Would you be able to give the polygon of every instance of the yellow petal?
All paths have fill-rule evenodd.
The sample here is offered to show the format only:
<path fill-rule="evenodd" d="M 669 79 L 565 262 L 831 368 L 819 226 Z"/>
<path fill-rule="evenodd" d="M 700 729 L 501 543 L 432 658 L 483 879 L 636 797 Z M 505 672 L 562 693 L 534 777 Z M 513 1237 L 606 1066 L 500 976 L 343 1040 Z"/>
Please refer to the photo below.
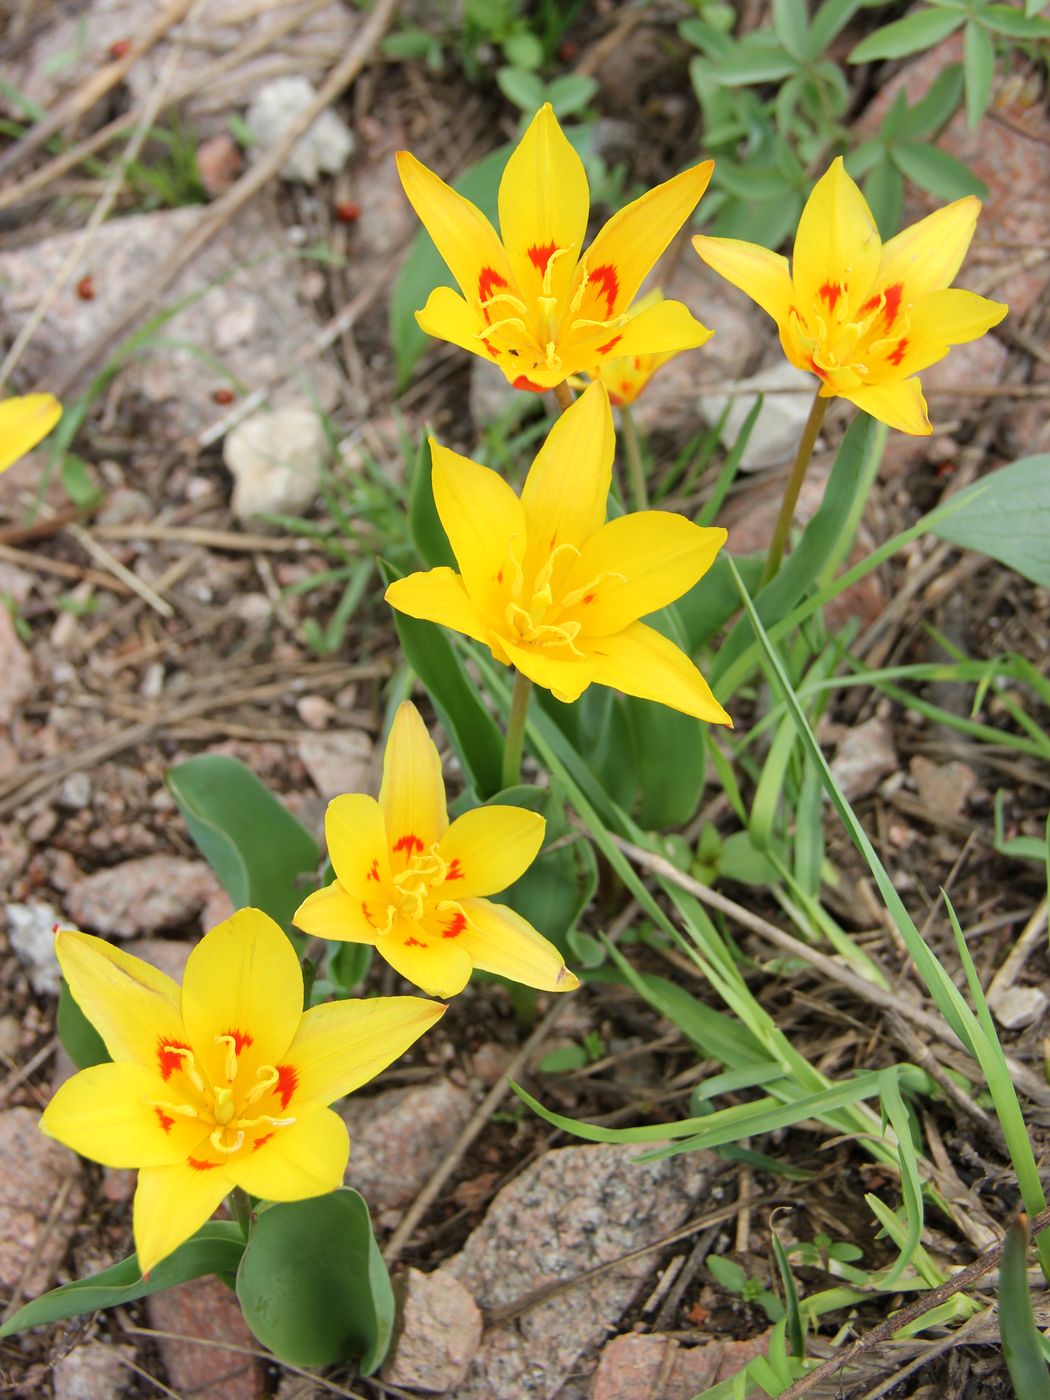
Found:
<path fill-rule="evenodd" d="M 431 292 L 423 309 L 415 313 L 416 321 L 425 333 L 447 341 L 500 366 L 512 381 L 518 375 L 513 360 L 501 352 L 484 337 L 485 318 L 477 307 L 466 302 L 459 294 L 449 287 L 438 287 Z"/>
<path fill-rule="evenodd" d="M 479 969 L 543 991 L 555 992 L 572 991 L 580 985 L 577 977 L 567 969 L 559 950 L 510 907 L 479 899 L 465 901 L 463 908 L 471 924 L 461 937 L 475 966 Z"/>
<path fill-rule="evenodd" d="M 200 1121 L 169 1111 L 176 1096 L 160 1075 L 137 1063 L 102 1063 L 79 1072 L 59 1087 L 40 1120 L 40 1130 L 87 1158 L 110 1167 L 125 1168 L 165 1165 L 184 1160 L 202 1133 Z"/>
<path fill-rule="evenodd" d="M 297 1087 L 305 1101 L 328 1104 L 358 1089 L 392 1063 L 443 1016 L 446 1007 L 440 1003 L 411 996 L 342 1000 L 314 1007 L 306 1012 L 286 1057 L 297 1073 Z"/>
<path fill-rule="evenodd" d="M 977 339 L 1002 320 L 1008 311 L 1008 307 L 965 290 L 951 288 L 927 294 L 916 306 L 910 308 L 906 332 L 895 341 L 891 338 L 885 343 L 879 360 L 868 358 L 872 379 L 880 377 L 879 370 L 885 369 L 891 379 L 911 376 L 941 359 L 952 346 Z"/>
<path fill-rule="evenodd" d="M 438 752 L 416 707 L 408 700 L 400 705 L 391 728 L 384 755 L 383 777 L 379 800 L 384 816 L 393 873 L 400 873 L 415 854 L 421 854 L 441 839 L 448 827 L 445 791 Z"/>
<path fill-rule="evenodd" d="M 932 430 L 919 379 L 912 379 L 876 385 L 862 386 L 841 394 L 859 408 L 891 427 L 913 435 L 930 435 Z"/>
<path fill-rule="evenodd" d="M 208 1162 L 202 1157 L 191 1159 L 198 1162 L 198 1167 L 191 1166 L 189 1162 L 146 1168 L 140 1171 L 133 1206 L 133 1233 L 140 1271 L 145 1276 L 207 1221 L 230 1190 L 232 1183 L 221 1166 Z"/>
<path fill-rule="evenodd" d="M 793 292 L 787 259 L 761 246 L 736 239 L 697 236 L 692 239 L 693 247 L 704 262 L 721 276 L 744 292 L 781 326 L 786 323 L 792 301 Z"/>
<path fill-rule="evenodd" d="M 366 944 L 375 944 L 375 930 L 363 914 L 362 901 L 352 898 L 337 880 L 310 895 L 301 903 L 293 918 L 293 924 L 305 933 L 331 941 L 342 941 Z"/>
<path fill-rule="evenodd" d="M 134 1061 L 156 1073 L 164 1067 L 159 1052 L 165 1044 L 186 1044 L 186 1032 L 181 1018 L 179 984 L 154 967 L 96 937 L 64 929 L 56 937 L 56 952 L 61 969 L 76 1003 L 101 1036 L 111 1057 L 117 1061 Z"/>
<path fill-rule="evenodd" d="M 224 1084 L 228 1044 L 217 1037 L 236 1036 L 239 1047 L 240 1075 L 253 1080 L 257 1066 L 279 1062 L 297 1029 L 303 1006 L 303 982 L 298 957 L 281 927 L 260 909 L 246 908 L 238 911 L 206 934 L 190 953 L 184 976 L 182 999 L 183 1018 L 190 1044 L 207 1079 L 214 1084 Z"/>
<path fill-rule="evenodd" d="M 603 309 L 602 319 L 624 312 L 630 305 L 643 281 L 692 212 L 708 185 L 714 165 L 712 160 L 697 165 L 649 191 L 613 215 L 596 235 L 585 256 L 588 285 L 579 314 L 586 317 L 597 309 Z"/>
<path fill-rule="evenodd" d="M 445 939 L 440 934 L 426 930 L 417 923 L 404 919 L 396 920 L 390 933 L 380 936 L 376 946 L 380 954 L 403 977 L 431 996 L 446 998 L 458 994 L 469 980 L 472 969 L 471 957 L 463 950 L 461 938 Z"/>
<path fill-rule="evenodd" d="M 382 809 L 376 799 L 364 794 L 346 794 L 333 799 L 326 808 L 325 833 L 328 853 L 339 884 L 358 907 L 371 899 L 389 884 L 390 874 L 388 833 Z"/>
<path fill-rule="evenodd" d="M 561 130 L 550 104 L 546 102 L 535 115 L 507 163 L 499 188 L 499 226 L 519 291 L 528 305 L 543 293 L 561 301 L 568 290 L 585 239 L 589 210 L 589 190 L 583 163 Z M 544 274 L 552 257 L 548 287 L 544 293 Z"/>
<path fill-rule="evenodd" d="M 880 265 L 881 243 L 875 220 L 858 186 L 846 172 L 841 156 L 836 158 L 826 173 L 817 181 L 802 212 L 794 244 L 792 270 L 794 289 L 805 317 L 816 311 L 826 321 L 844 322 L 850 320 L 850 308 L 855 312 L 870 295 Z"/>
<path fill-rule="evenodd" d="M 682 303 L 672 300 L 664 300 L 633 315 L 621 333 L 598 349 L 597 364 L 623 357 L 649 355 L 666 357 L 684 350 L 699 347 L 710 339 L 713 332 L 701 324 Z"/>
<path fill-rule="evenodd" d="M 641 622 L 634 622 L 621 632 L 586 642 L 586 649 L 594 664 L 594 681 L 644 699 L 653 700 L 708 722 L 732 725 L 731 719 L 714 697 L 707 683 L 693 663 L 680 648 L 653 628 Z"/>
<path fill-rule="evenodd" d="M 947 288 L 957 274 L 973 237 L 981 204 L 975 196 L 967 196 L 937 210 L 899 233 L 884 246 L 878 273 L 878 288 L 896 284 L 902 285 L 905 301 L 916 302 L 929 293 Z"/>
<path fill-rule="evenodd" d="M 225 1170 L 228 1179 L 252 1195 L 270 1201 L 293 1201 L 327 1193 L 341 1186 L 349 1155 L 349 1136 L 343 1120 L 329 1108 L 311 1102 L 296 1110 L 294 1124 L 264 1135 L 257 1149 L 241 1153 L 231 1159 Z"/>
<path fill-rule="evenodd" d="M 459 567 L 466 593 L 482 618 L 487 622 L 502 617 L 506 587 L 503 576 L 512 550 L 520 560 L 525 542 L 525 512 L 513 489 L 496 472 L 432 441 L 433 491 L 438 513 Z"/>
<path fill-rule="evenodd" d="M 511 664 L 536 684 L 550 691 L 558 700 L 569 703 L 577 699 L 594 679 L 594 665 L 589 655 L 582 654 L 577 657 L 563 650 L 560 655 L 554 655 L 551 649 L 525 644 L 519 644 L 505 637 L 500 640 Z"/>
<path fill-rule="evenodd" d="M 613 420 L 605 386 L 596 381 L 556 420 L 529 471 L 521 496 L 528 533 L 528 548 L 524 566 L 527 583 L 531 581 L 557 548 L 568 545 L 577 550 L 605 521 L 615 444 Z M 570 566 L 572 550 L 565 550 L 550 580 L 554 596 L 558 596 L 561 579 Z"/>
<path fill-rule="evenodd" d="M 490 629 L 467 594 L 461 577 L 448 567 L 440 566 L 428 571 L 414 573 L 389 585 L 385 597 L 392 607 L 412 617 L 436 622 L 488 645 Z"/>
<path fill-rule="evenodd" d="M 586 637 L 601 637 L 621 630 L 630 623 L 667 605 L 687 592 L 705 574 L 728 535 L 723 528 L 702 528 L 681 515 L 662 511 L 640 511 L 611 520 L 587 542 L 564 582 L 566 591 L 583 593 L 567 615 L 579 619 Z"/>
<path fill-rule="evenodd" d="M 36 446 L 53 428 L 61 417 L 62 409 L 57 399 L 45 392 L 7 399 L 0 403 L 0 472 L 5 470 Z"/>
<path fill-rule="evenodd" d="M 441 843 L 440 854 L 448 864 L 445 882 L 440 891 L 441 897 L 455 900 L 498 893 L 518 879 L 533 862 L 543 843 L 546 821 L 539 814 L 515 806 L 493 805 L 480 807 L 464 813 L 452 823 Z"/>
<path fill-rule="evenodd" d="M 407 196 L 467 299 L 471 304 L 510 284 L 511 272 L 509 260 L 496 232 L 487 218 L 476 206 L 455 191 L 408 152 L 400 152 L 397 156 L 398 171 Z"/>

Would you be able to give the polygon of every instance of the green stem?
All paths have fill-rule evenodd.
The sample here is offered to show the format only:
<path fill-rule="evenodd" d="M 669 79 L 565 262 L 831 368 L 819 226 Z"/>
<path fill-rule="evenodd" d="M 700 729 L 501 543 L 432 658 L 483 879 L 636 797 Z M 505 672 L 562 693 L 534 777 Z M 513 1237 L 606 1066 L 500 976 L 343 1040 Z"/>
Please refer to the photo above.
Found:
<path fill-rule="evenodd" d="M 638 435 L 629 406 L 623 403 L 620 410 L 621 427 L 633 503 L 635 510 L 647 510 L 649 505 L 645 474 Z"/>
<path fill-rule="evenodd" d="M 245 1239 L 249 1239 L 252 1211 L 251 1202 L 247 1193 L 241 1187 L 234 1187 L 228 1198 L 231 1214 L 240 1227 Z"/>
<path fill-rule="evenodd" d="M 793 466 L 786 487 L 760 583 L 760 588 L 765 586 L 778 572 L 792 523 L 799 494 L 827 408 L 828 399 L 820 397 L 819 390 L 814 399 L 799 444 Z"/>
<path fill-rule="evenodd" d="M 504 744 L 502 768 L 502 787 L 507 788 L 514 786 L 520 781 L 521 767 L 527 712 L 531 689 L 531 681 L 522 672 L 516 672 Z"/>
<path fill-rule="evenodd" d="M 560 411 L 564 411 L 571 407 L 574 401 L 574 396 L 567 381 L 563 381 L 559 384 L 554 386 L 553 392 L 558 404 Z"/>

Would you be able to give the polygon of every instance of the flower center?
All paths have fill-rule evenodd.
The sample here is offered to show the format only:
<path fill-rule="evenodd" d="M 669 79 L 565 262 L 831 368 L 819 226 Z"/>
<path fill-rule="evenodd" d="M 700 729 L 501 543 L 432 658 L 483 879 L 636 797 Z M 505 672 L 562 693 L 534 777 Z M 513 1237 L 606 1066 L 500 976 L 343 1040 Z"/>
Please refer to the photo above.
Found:
<path fill-rule="evenodd" d="M 908 308 L 901 305 L 901 285 L 894 284 L 866 300 L 852 316 L 844 293 L 827 285 L 820 290 L 823 301 L 815 304 L 807 318 L 792 306 L 789 324 L 802 361 L 834 389 L 847 390 L 868 382 L 873 371 L 898 366 L 907 348 L 910 323 Z M 834 289 L 837 295 L 830 298 L 825 294 Z"/>
<path fill-rule="evenodd" d="M 177 1119 L 196 1120 L 214 1151 L 225 1156 L 233 1156 L 252 1138 L 251 1147 L 257 1146 L 260 1140 L 255 1131 L 261 1128 L 266 1135 L 295 1123 L 295 1117 L 251 1112 L 265 1098 L 276 1095 L 284 1108 L 294 1088 L 294 1072 L 287 1066 L 259 1065 L 253 1080 L 241 1075 L 240 1056 L 244 1047 L 251 1044 L 251 1037 L 229 1033 L 215 1036 L 215 1043 L 224 1048 L 223 1076 L 227 1083 L 212 1085 L 202 1073 L 193 1051 L 186 1046 L 164 1045 L 163 1055 L 175 1060 L 186 1082 L 182 1097 L 169 1100 L 149 1100 L 165 1133 L 170 1132 Z M 177 1091 L 183 1087 L 176 1082 L 172 1087 Z"/>
<path fill-rule="evenodd" d="M 626 576 L 612 572 L 602 572 L 586 585 L 564 593 L 562 582 L 573 559 L 578 558 L 581 550 L 567 541 L 551 549 L 546 561 L 535 575 L 531 589 L 526 588 L 523 568 L 515 555 L 511 555 L 507 566 L 501 572 L 501 580 L 509 579 L 503 620 L 512 637 L 519 642 L 546 648 L 565 648 L 574 656 L 582 659 L 584 654 L 576 644 L 583 626 L 582 618 L 565 615 L 594 601 L 598 588 L 607 578 L 626 582 Z"/>

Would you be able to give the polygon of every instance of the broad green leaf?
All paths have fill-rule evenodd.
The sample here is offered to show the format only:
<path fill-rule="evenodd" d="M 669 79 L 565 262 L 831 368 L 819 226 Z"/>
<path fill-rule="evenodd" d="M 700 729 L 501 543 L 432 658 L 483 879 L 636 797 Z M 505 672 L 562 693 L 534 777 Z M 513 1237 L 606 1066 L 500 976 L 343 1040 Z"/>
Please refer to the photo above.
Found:
<path fill-rule="evenodd" d="M 826 0 L 816 12 L 810 27 L 809 44 L 810 56 L 815 57 L 824 52 L 830 43 L 864 4 L 866 0 Z"/>
<path fill-rule="evenodd" d="M 716 1281 L 723 1287 L 739 1295 L 748 1281 L 748 1274 L 737 1261 L 725 1256 L 712 1254 L 705 1257 L 705 1265 Z"/>
<path fill-rule="evenodd" d="M 773 0 L 772 13 L 774 31 L 781 44 L 791 57 L 797 60 L 803 60 L 810 56 L 809 51 L 807 6 L 804 0 Z"/>
<path fill-rule="evenodd" d="M 737 43 L 729 54 L 719 60 L 713 71 L 717 81 L 727 86 L 746 86 L 777 81 L 787 77 L 796 71 L 798 63 L 785 49 L 771 40 L 771 36 L 753 33 Z"/>
<path fill-rule="evenodd" d="M 428 568 L 443 566 L 456 568 L 456 561 L 437 512 L 432 485 L 432 457 L 429 443 L 424 436 L 420 442 L 414 465 L 410 493 L 410 522 L 413 541 L 422 562 Z"/>
<path fill-rule="evenodd" d="M 964 65 L 967 120 L 971 130 L 975 129 L 990 104 L 994 77 L 995 61 L 994 45 L 990 32 L 972 19 L 967 23 L 964 33 Z"/>
<path fill-rule="evenodd" d="M 409 663 L 428 691 L 451 742 L 478 795 L 484 799 L 500 789 L 503 742 L 500 733 L 442 628 L 435 623 L 415 619 L 395 610 L 394 619 L 401 647 Z M 380 560 L 380 568 L 387 585 L 399 575 L 388 562 Z"/>
<path fill-rule="evenodd" d="M 491 801 L 519 806 L 539 812 L 547 821 L 543 848 L 533 864 L 520 878 L 499 894 L 495 902 L 509 905 L 568 956 L 570 952 L 569 937 L 594 895 L 598 882 L 598 868 L 593 848 L 587 838 L 565 841 L 569 832 L 562 785 L 555 779 L 550 789 L 523 785 L 497 793 Z"/>
<path fill-rule="evenodd" d="M 239 1226 L 232 1222 L 213 1221 L 206 1224 L 192 1237 L 152 1269 L 147 1280 L 141 1275 L 135 1253 L 92 1277 L 63 1285 L 26 1304 L 0 1326 L 0 1337 L 5 1337 L 33 1326 L 48 1324 L 85 1313 L 130 1302 L 190 1280 L 212 1274 L 233 1276 L 246 1246 Z"/>
<path fill-rule="evenodd" d="M 897 232 L 900 221 L 904 184 L 902 175 L 888 152 L 886 157 L 870 171 L 862 186 L 863 192 L 874 215 L 882 238 L 887 241 Z"/>
<path fill-rule="evenodd" d="M 939 198 L 952 200 L 971 194 L 985 199 L 988 193 L 987 188 L 964 164 L 948 153 L 932 145 L 919 143 L 902 143 L 891 148 L 891 157 L 906 176 Z"/>
<path fill-rule="evenodd" d="M 982 6 L 979 12 L 979 23 L 994 31 L 1013 38 L 1035 40 L 1045 40 L 1050 37 L 1050 22 L 1037 17 L 1038 13 L 1045 5 L 1045 0 L 1030 9 L 1023 15 L 1014 6 L 1005 4 L 991 4 Z"/>
<path fill-rule="evenodd" d="M 1014 569 L 1042 587 L 1050 587 L 1050 454 L 1038 454 L 1018 461 L 981 478 L 952 499 L 953 514 L 931 526 L 933 533 L 958 545 L 985 553 Z"/>
<path fill-rule="evenodd" d="M 344 994 L 352 992 L 364 978 L 372 962 L 373 950 L 372 945 L 347 942 L 328 942 L 327 969 L 329 980 Z"/>
<path fill-rule="evenodd" d="M 587 1063 L 587 1055 L 582 1046 L 574 1044 L 559 1047 L 547 1054 L 537 1065 L 537 1069 L 540 1073 L 547 1074 L 570 1072 L 584 1067 Z"/>
<path fill-rule="evenodd" d="M 1012 1221 L 1007 1230 L 1001 1261 L 998 1303 L 998 1314 L 1002 1347 L 1015 1394 L 1025 1400 L 1050 1400 L 1050 1374 L 1044 1357 L 1041 1334 L 1035 1322 L 1027 1273 L 1027 1253 L 1028 1237 L 1027 1218 Z"/>
<path fill-rule="evenodd" d="M 320 853 L 315 839 L 244 764 L 228 755 L 200 754 L 168 770 L 165 781 L 185 819 L 190 834 L 238 909 L 249 905 L 260 908 L 282 925 L 288 925 L 305 892 L 300 877 L 315 873 Z"/>
<path fill-rule="evenodd" d="M 101 1036 L 85 1015 L 71 993 L 67 983 L 63 978 L 60 988 L 56 1018 L 56 1028 L 61 1044 L 78 1070 L 109 1061 L 110 1057 Z"/>
<path fill-rule="evenodd" d="M 937 131 L 946 124 L 957 109 L 963 88 L 963 70 L 961 64 L 950 64 L 936 79 L 925 96 L 912 107 L 903 109 L 896 133 L 901 138 L 914 140 Z"/>
<path fill-rule="evenodd" d="M 579 112 L 594 96 L 598 89 L 598 82 L 588 75 L 578 73 L 563 74 L 553 80 L 546 89 L 546 97 L 551 103 L 557 116 L 562 120 Z"/>
<path fill-rule="evenodd" d="M 295 1366 L 319 1368 L 355 1358 L 363 1374 L 369 1375 L 379 1367 L 389 1346 L 395 1315 L 394 1298 L 386 1268 L 374 1238 L 367 1206 L 359 1193 L 344 1187 L 330 1194 L 301 1201 L 273 1205 L 261 1210 L 237 1272 L 236 1290 L 247 1322 L 255 1336 L 281 1360 Z"/>
<path fill-rule="evenodd" d="M 854 47 L 848 57 L 849 62 L 856 63 L 901 57 L 933 47 L 957 29 L 964 21 L 964 14 L 940 9 L 925 9 L 888 24 L 867 37 Z"/>
<path fill-rule="evenodd" d="M 537 37 L 526 29 L 508 37 L 503 43 L 503 50 L 509 64 L 514 67 L 532 71 L 541 67 L 543 62 L 543 46 Z"/>
<path fill-rule="evenodd" d="M 544 86 L 542 80 L 533 72 L 507 65 L 499 68 L 496 74 L 497 82 L 503 94 L 511 103 L 527 113 L 537 110 L 544 102 Z"/>

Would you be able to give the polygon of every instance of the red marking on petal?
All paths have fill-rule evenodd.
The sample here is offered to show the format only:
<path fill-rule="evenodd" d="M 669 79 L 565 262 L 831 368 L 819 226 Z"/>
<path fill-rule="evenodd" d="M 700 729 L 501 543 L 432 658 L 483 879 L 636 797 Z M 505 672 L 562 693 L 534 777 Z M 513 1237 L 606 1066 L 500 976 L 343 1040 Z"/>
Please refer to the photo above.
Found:
<path fill-rule="evenodd" d="M 527 250 L 527 255 L 541 275 L 545 274 L 549 260 L 556 250 L 556 244 L 552 241 L 546 244 L 530 246 Z"/>
<path fill-rule="evenodd" d="M 537 392 L 544 392 L 544 387 L 537 384 L 530 380 L 524 375 L 519 375 L 513 382 L 512 388 Z"/>
<path fill-rule="evenodd" d="M 588 604 L 594 601 L 595 595 L 593 592 L 589 592 L 582 597 L 581 602 L 583 604 Z"/>
<path fill-rule="evenodd" d="M 622 335 L 617 334 L 609 342 L 599 347 L 597 353 L 607 356 L 622 339 Z"/>
<path fill-rule="evenodd" d="M 809 368 L 822 379 L 826 379 L 826 372 L 819 367 L 815 361 L 812 355 L 809 356 Z"/>
<path fill-rule="evenodd" d="M 163 1039 L 158 1043 L 157 1052 L 160 1072 L 162 1077 L 165 1081 L 169 1080 L 173 1072 L 181 1068 L 182 1064 L 182 1055 L 176 1052 L 191 1049 L 185 1043 Z"/>
<path fill-rule="evenodd" d="M 159 1107 L 155 1106 L 155 1110 L 160 1126 L 165 1134 L 169 1134 L 174 1125 L 174 1118 L 166 1113 Z"/>
<path fill-rule="evenodd" d="M 253 1043 L 253 1036 L 249 1033 L 236 1029 L 230 1028 L 224 1034 L 231 1036 L 234 1041 L 235 1054 L 240 1055 L 246 1047 L 250 1047 Z"/>
<path fill-rule="evenodd" d="M 482 343 L 488 353 L 495 358 L 499 358 L 500 351 L 491 344 L 488 340 L 483 338 Z"/>
<path fill-rule="evenodd" d="M 371 866 L 366 876 L 366 881 L 371 881 L 380 882 L 379 868 L 377 859 L 373 859 Z"/>
<path fill-rule="evenodd" d="M 845 289 L 837 283 L 826 282 L 819 287 L 819 294 L 826 303 L 830 311 L 834 312 L 836 304 L 840 296 Z"/>
<path fill-rule="evenodd" d="M 608 315 L 612 317 L 619 290 L 618 277 L 616 268 L 611 264 L 604 264 L 590 271 L 589 280 L 599 284 L 599 291 L 605 297 Z"/>
<path fill-rule="evenodd" d="M 619 394 L 610 391 L 609 396 L 611 406 L 622 406 L 627 400 Z M 624 384 L 622 388 L 624 395 L 629 394 L 629 388 Z"/>
<path fill-rule="evenodd" d="M 891 327 L 899 312 L 903 288 L 901 283 L 889 285 L 885 290 L 885 306 L 884 311 L 887 330 Z"/>
<path fill-rule="evenodd" d="M 508 284 L 506 280 L 492 268 L 484 267 L 479 274 L 478 285 L 478 298 L 482 304 L 481 308 L 487 324 L 491 319 L 487 309 L 483 304 L 493 293 L 493 289 L 497 287 L 506 287 Z"/>
<path fill-rule="evenodd" d="M 497 573 L 497 583 L 502 585 L 504 574 L 503 570 L 501 567 Z"/>
<path fill-rule="evenodd" d="M 405 851 L 411 855 L 414 852 L 422 852 L 424 849 L 424 844 L 420 838 L 414 834 L 407 833 L 398 839 L 393 848 L 394 852 Z"/>
<path fill-rule="evenodd" d="M 446 939 L 453 939 L 459 936 L 463 932 L 467 925 L 466 917 L 461 913 L 456 912 L 443 927 L 442 937 Z"/>
<path fill-rule="evenodd" d="M 192 1169 L 199 1172 L 203 1172 L 216 1169 L 218 1163 L 206 1161 L 189 1157 L 186 1162 Z"/>
<path fill-rule="evenodd" d="M 450 864 L 445 877 L 446 881 L 458 880 L 463 878 L 463 873 L 459 859 L 455 858 Z"/>
<path fill-rule="evenodd" d="M 256 1151 L 273 1137 L 275 1133 L 268 1133 L 254 1140 L 252 1147 L 252 1152 Z"/>
<path fill-rule="evenodd" d="M 280 1097 L 282 1109 L 287 1107 L 298 1085 L 298 1074 L 294 1066 L 285 1064 L 276 1066 L 278 1078 L 273 1091 Z"/>
<path fill-rule="evenodd" d="M 426 943 L 411 936 L 404 940 L 404 947 L 416 947 L 425 948 L 429 946 Z"/>
<path fill-rule="evenodd" d="M 889 362 L 896 366 L 900 365 L 909 343 L 907 338 L 902 338 L 898 343 L 894 350 L 889 354 L 888 358 Z"/>

